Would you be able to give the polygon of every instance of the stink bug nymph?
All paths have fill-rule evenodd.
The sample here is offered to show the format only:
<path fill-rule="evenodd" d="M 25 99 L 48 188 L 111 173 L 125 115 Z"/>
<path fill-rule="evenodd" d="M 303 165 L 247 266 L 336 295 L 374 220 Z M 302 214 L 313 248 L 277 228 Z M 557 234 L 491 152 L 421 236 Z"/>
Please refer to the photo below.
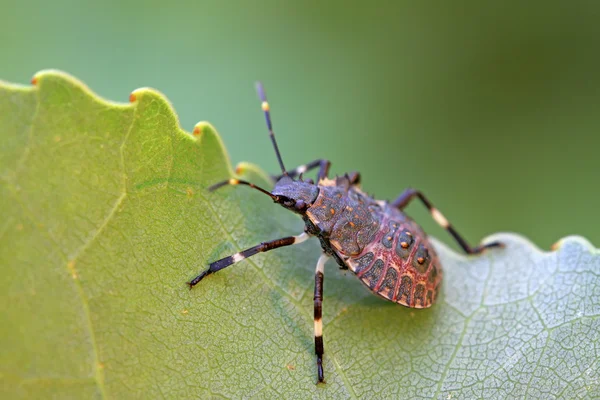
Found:
<path fill-rule="evenodd" d="M 289 171 L 285 169 L 272 128 L 269 106 L 262 85 L 258 83 L 257 88 L 269 133 L 282 173 L 274 178 L 274 190 L 270 192 L 246 181 L 235 179 L 226 180 L 209 187 L 210 192 L 228 185 L 245 185 L 257 190 L 270 197 L 276 203 L 300 215 L 305 223 L 305 228 L 303 233 L 266 242 L 211 263 L 208 268 L 189 283 L 190 289 L 207 276 L 254 255 L 281 247 L 302 243 L 314 235 L 319 239 L 323 251 L 317 262 L 315 274 L 314 299 L 314 336 L 317 365 L 318 382 L 324 382 L 322 359 L 324 351 L 323 339 L 322 312 L 324 265 L 329 258 L 333 258 L 342 269 L 350 269 L 371 291 L 387 300 L 412 308 L 428 308 L 436 301 L 442 279 L 442 269 L 435 251 L 422 229 L 402 211 L 416 197 L 426 206 L 435 221 L 449 232 L 467 254 L 477 254 L 488 248 L 502 246 L 498 241 L 471 248 L 447 220 L 419 190 L 407 189 L 392 202 L 376 200 L 362 192 L 359 186 L 360 176 L 356 172 L 332 179 L 328 178 L 329 160 L 317 160 Z M 317 182 L 302 179 L 303 174 L 318 167 Z"/>

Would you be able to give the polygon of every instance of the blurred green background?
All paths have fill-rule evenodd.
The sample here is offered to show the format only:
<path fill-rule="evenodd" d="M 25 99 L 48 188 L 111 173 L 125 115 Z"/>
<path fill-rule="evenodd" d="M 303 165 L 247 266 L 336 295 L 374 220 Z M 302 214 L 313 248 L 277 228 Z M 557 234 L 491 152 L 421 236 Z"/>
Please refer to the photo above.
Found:
<path fill-rule="evenodd" d="M 198 120 L 210 120 L 221 134 L 234 164 L 245 159 L 275 173 L 277 164 L 265 130 L 263 118 L 254 90 L 254 80 L 263 80 L 269 94 L 276 132 L 288 168 L 320 157 L 332 160 L 332 173 L 360 170 L 366 191 L 391 200 L 407 186 L 422 189 L 472 243 L 495 231 L 515 231 L 527 236 L 544 249 L 564 235 L 579 234 L 600 245 L 600 231 L 598 227 L 600 118 L 600 3 L 587 1 L 543 2 L 420 2 L 302 1 L 165 2 L 161 1 L 0 1 L 0 79 L 26 84 L 39 69 L 56 68 L 72 73 L 105 98 L 126 102 L 131 91 L 141 86 L 153 86 L 167 95 L 178 113 L 183 127 L 191 131 Z M 408 210 L 429 232 L 450 244 L 450 238 L 432 222 L 420 205 L 414 204 Z"/>

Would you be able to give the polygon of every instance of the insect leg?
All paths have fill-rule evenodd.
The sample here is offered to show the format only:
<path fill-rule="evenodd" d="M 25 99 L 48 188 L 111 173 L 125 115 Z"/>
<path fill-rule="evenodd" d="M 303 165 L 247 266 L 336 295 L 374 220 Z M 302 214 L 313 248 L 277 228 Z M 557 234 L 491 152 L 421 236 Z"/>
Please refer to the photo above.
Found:
<path fill-rule="evenodd" d="M 355 171 L 354 171 L 347 174 L 351 185 L 359 185 L 360 183 L 360 178 L 361 180 L 360 173 Z"/>
<path fill-rule="evenodd" d="M 307 240 L 310 236 L 306 233 L 303 233 L 297 236 L 292 236 L 265 242 L 230 256 L 221 259 L 211 263 L 208 268 L 187 284 L 192 288 L 207 276 L 229 266 L 261 252 L 266 252 L 277 248 L 301 243 Z"/>
<path fill-rule="evenodd" d="M 328 255 L 322 254 L 317 263 L 315 274 L 314 305 L 314 326 L 315 348 L 315 352 L 317 356 L 317 362 L 318 382 L 324 382 L 322 360 L 324 349 L 322 331 L 323 331 L 322 318 L 323 285 L 324 271 L 324 266 L 329 257 Z"/>
<path fill-rule="evenodd" d="M 500 242 L 496 241 L 472 248 L 466 241 L 454 228 L 438 209 L 434 207 L 430 201 L 419 191 L 414 189 L 406 189 L 391 205 L 401 210 L 407 206 L 410 202 L 410 201 L 416 197 L 427 207 L 433 219 L 441 226 L 448 231 L 467 254 L 476 254 L 480 253 L 487 248 L 496 247 L 501 247 L 504 245 Z"/>
<path fill-rule="evenodd" d="M 319 159 L 311 162 L 307 164 L 302 165 L 292 170 L 286 171 L 287 175 L 292 178 L 300 175 L 319 167 L 318 180 L 322 179 L 327 177 L 330 165 L 330 161 L 323 159 Z M 273 176 L 273 178 L 275 181 L 279 180 L 283 175 Z"/>

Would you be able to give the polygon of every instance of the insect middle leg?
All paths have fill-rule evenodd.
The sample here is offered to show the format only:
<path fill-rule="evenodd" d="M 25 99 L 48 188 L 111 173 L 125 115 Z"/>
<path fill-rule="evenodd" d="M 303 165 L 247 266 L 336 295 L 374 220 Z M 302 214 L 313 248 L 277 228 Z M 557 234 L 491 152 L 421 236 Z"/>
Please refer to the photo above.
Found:
<path fill-rule="evenodd" d="M 503 247 L 503 243 L 496 241 L 472 248 L 466 241 L 454 228 L 438 209 L 434 207 L 430 201 L 419 191 L 414 189 L 406 189 L 391 205 L 401 210 L 402 210 L 416 197 L 427 207 L 433 219 L 441 226 L 448 231 L 467 254 L 476 254 L 480 253 L 487 248 L 498 247 Z"/>
<path fill-rule="evenodd" d="M 317 358 L 317 364 L 318 382 L 324 382 L 324 376 L 322 362 L 322 358 L 324 353 L 323 336 L 322 313 L 323 290 L 324 266 L 329 257 L 328 255 L 322 254 L 317 263 L 315 274 L 314 303 L 314 329 L 315 351 Z"/>
<path fill-rule="evenodd" d="M 287 175 L 292 178 L 300 175 L 319 167 L 319 171 L 317 177 L 318 180 L 322 179 L 327 177 L 330 165 L 330 161 L 323 159 L 318 159 L 306 164 L 299 166 L 292 170 L 286 171 Z M 279 180 L 283 175 L 279 175 L 274 177 L 275 181 Z"/>
<path fill-rule="evenodd" d="M 218 271 L 245 259 L 261 252 L 266 252 L 277 248 L 301 243 L 305 241 L 310 237 L 305 232 L 300 235 L 287 237 L 266 242 L 260 244 L 230 256 L 221 259 L 211 263 L 208 268 L 188 283 L 190 289 L 207 276 Z"/>

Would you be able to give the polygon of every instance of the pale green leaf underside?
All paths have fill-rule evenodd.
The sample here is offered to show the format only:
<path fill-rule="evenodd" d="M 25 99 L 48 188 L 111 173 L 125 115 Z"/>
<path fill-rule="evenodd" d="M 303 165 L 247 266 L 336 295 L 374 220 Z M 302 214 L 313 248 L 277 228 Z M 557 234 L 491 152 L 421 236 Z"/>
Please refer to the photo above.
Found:
<path fill-rule="evenodd" d="M 219 137 L 209 125 L 202 125 L 198 138 L 180 130 L 175 113 L 162 95 L 150 89 L 137 90 L 134 104 L 114 104 L 100 99 L 74 79 L 56 71 L 39 73 L 34 88 L 0 83 L 0 347 L 0 388 L 3 398 L 185 398 L 189 397 L 458 398 L 598 398 L 600 394 L 600 253 L 582 238 L 565 238 L 557 252 L 543 253 L 522 237 L 508 234 L 494 235 L 508 247 L 479 257 L 462 257 L 436 242 L 446 272 L 441 301 L 429 310 L 411 310 L 382 300 L 369 293 L 350 273 L 342 274 L 332 262 L 326 267 L 324 312 L 326 385 L 316 386 L 312 325 L 312 283 L 320 246 L 314 242 L 261 255 L 216 274 L 190 292 L 185 284 L 210 261 L 261 241 L 301 232 L 302 222 L 248 188 L 227 188 L 215 194 L 206 193 L 206 186 L 233 174 Z M 263 173 L 248 165 L 243 173 L 267 186 Z"/>

